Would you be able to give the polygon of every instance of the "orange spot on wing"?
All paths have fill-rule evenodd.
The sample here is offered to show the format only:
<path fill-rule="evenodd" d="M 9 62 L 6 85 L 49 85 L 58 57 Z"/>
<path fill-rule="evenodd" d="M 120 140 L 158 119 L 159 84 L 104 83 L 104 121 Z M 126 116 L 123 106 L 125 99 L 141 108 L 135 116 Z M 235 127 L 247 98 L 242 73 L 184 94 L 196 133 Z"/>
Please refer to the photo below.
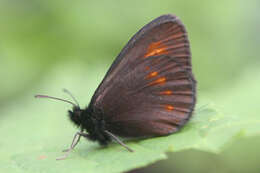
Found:
<path fill-rule="evenodd" d="M 148 48 L 146 54 L 144 56 L 145 58 L 150 56 L 161 55 L 166 54 L 168 53 L 167 48 L 167 46 L 165 46 L 159 41 L 157 42 L 151 43 Z"/>
<path fill-rule="evenodd" d="M 165 108 L 170 111 L 174 110 L 174 107 L 171 105 L 165 105 Z"/>
<path fill-rule="evenodd" d="M 147 77 L 148 79 L 154 77 L 158 75 L 158 72 L 154 71 L 156 72 L 152 72 L 147 75 Z"/>
<path fill-rule="evenodd" d="M 166 78 L 165 77 L 161 77 L 161 78 L 156 79 L 158 80 L 153 81 L 148 85 L 151 85 L 162 84 L 166 82 Z"/>
<path fill-rule="evenodd" d="M 160 93 L 160 94 L 165 95 L 171 95 L 173 92 L 170 90 L 166 90 L 161 92 Z"/>

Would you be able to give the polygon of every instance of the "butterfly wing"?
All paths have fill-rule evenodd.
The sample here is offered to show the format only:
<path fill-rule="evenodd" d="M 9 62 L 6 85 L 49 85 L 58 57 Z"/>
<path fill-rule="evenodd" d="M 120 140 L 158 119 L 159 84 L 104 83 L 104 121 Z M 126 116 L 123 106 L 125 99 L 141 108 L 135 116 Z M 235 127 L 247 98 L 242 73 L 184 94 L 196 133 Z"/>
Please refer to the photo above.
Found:
<path fill-rule="evenodd" d="M 96 91 L 89 106 L 93 108 L 102 110 L 107 125 L 107 129 L 116 134 L 123 136 L 140 136 L 165 135 L 173 132 L 179 129 L 190 117 L 195 104 L 195 87 L 196 83 L 191 72 L 190 51 L 189 44 L 185 28 L 179 19 L 172 15 L 163 15 L 143 27 L 128 43 L 113 63 L 102 82 Z"/>

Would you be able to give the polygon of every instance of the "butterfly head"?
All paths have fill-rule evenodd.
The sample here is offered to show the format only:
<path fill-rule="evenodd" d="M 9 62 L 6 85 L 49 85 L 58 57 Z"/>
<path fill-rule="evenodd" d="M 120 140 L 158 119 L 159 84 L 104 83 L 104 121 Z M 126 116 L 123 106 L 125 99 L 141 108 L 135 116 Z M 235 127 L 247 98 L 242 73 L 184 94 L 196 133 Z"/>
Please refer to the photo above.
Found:
<path fill-rule="evenodd" d="M 80 126 L 81 126 L 82 122 L 83 110 L 79 108 L 81 107 L 77 106 L 73 106 L 73 109 L 68 111 L 69 115 L 68 113 L 70 119 L 75 125 Z"/>

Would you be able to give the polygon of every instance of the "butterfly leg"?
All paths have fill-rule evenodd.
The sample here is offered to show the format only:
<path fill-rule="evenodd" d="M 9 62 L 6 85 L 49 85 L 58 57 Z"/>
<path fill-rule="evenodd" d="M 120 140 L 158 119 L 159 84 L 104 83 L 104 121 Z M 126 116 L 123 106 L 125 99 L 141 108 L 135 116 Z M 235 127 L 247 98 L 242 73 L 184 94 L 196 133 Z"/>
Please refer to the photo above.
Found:
<path fill-rule="evenodd" d="M 67 152 L 71 149 L 72 149 L 77 145 L 80 140 L 81 135 L 82 136 L 86 137 L 89 135 L 82 132 L 77 132 L 74 136 L 72 143 L 69 149 L 62 150 L 64 151 L 62 152 Z"/>
<path fill-rule="evenodd" d="M 63 152 L 66 152 L 65 155 L 60 157 L 56 158 L 56 160 L 63 160 L 68 157 L 69 154 L 74 148 L 78 143 L 80 140 L 81 136 L 88 137 L 88 134 L 84 133 L 81 131 L 79 132 L 77 132 L 74 136 L 72 143 L 69 149 L 63 150 Z"/>
<path fill-rule="evenodd" d="M 117 142 L 119 144 L 125 148 L 130 152 L 134 152 L 135 151 L 130 148 L 125 144 L 118 138 L 113 134 L 110 132 L 106 130 L 104 132 Z"/>

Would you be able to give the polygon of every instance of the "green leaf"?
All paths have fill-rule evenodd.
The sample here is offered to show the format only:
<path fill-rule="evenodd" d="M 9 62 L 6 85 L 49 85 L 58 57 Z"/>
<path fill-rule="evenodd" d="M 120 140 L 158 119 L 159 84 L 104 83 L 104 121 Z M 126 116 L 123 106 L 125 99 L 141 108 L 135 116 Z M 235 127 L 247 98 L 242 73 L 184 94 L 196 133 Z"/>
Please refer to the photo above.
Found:
<path fill-rule="evenodd" d="M 61 150 L 65 149 L 70 145 L 73 135 L 77 131 L 71 124 L 65 116 L 64 104 L 43 100 L 35 100 L 32 95 L 39 92 L 61 97 L 56 91 L 60 88 L 66 87 L 74 92 L 79 101 L 86 104 L 103 76 L 106 68 L 94 71 L 91 67 L 82 66 L 78 64 L 70 64 L 68 65 L 62 65 L 54 70 L 49 72 L 39 86 L 29 93 L 11 103 L 0 111 L 1 115 L 0 128 L 1 137 L 0 146 L 0 172 L 35 173 L 40 172 L 45 173 L 52 173 L 61 172 L 66 173 L 73 172 L 82 173 L 121 172 L 145 166 L 159 160 L 167 158 L 166 152 L 176 152 L 188 149 L 195 149 L 218 153 L 225 145 L 238 138 L 249 135 L 260 135 L 259 119 L 241 119 L 234 115 L 227 115 L 217 111 L 214 105 L 211 104 L 201 109 L 196 110 L 191 120 L 180 132 L 164 137 L 159 137 L 141 140 L 132 140 L 126 141 L 127 145 L 136 151 L 131 153 L 126 150 L 114 142 L 106 148 L 102 148 L 97 144 L 82 139 L 79 144 L 66 160 L 56 161 L 55 159 L 63 154 Z M 63 69 L 67 69 L 65 73 Z"/>

